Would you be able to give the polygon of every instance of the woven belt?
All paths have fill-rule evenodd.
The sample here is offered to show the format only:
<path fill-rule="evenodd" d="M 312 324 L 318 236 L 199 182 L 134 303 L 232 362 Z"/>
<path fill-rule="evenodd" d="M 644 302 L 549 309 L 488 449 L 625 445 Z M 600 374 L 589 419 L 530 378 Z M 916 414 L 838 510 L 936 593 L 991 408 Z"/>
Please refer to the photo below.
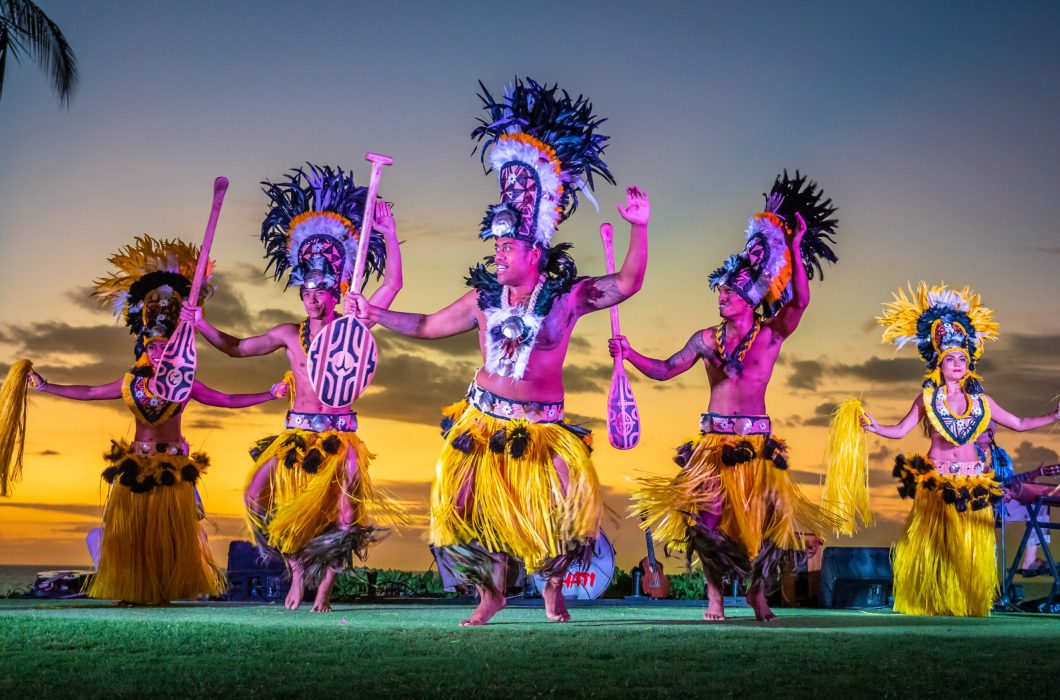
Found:
<path fill-rule="evenodd" d="M 941 475 L 964 476 L 975 476 L 991 472 L 981 461 L 970 462 L 933 460 L 936 473 Z"/>
<path fill-rule="evenodd" d="M 708 412 L 701 415 L 700 430 L 704 433 L 741 435 L 771 435 L 771 419 L 767 416 L 735 416 L 724 415 Z"/>
<path fill-rule="evenodd" d="M 358 423 L 356 413 L 331 414 L 317 413 L 308 413 L 293 411 L 287 411 L 285 426 L 288 429 L 300 429 L 319 433 L 331 431 L 342 432 L 356 432 Z"/>
<path fill-rule="evenodd" d="M 564 416 L 564 402 L 549 403 L 520 401 L 501 397 L 481 387 L 473 382 L 469 387 L 466 398 L 475 408 L 491 416 L 507 420 L 524 419 L 534 423 L 560 422 Z"/>
<path fill-rule="evenodd" d="M 146 456 L 151 455 L 162 455 L 185 456 L 189 453 L 187 443 L 182 440 L 178 442 L 132 441 L 129 445 L 129 453 Z"/>

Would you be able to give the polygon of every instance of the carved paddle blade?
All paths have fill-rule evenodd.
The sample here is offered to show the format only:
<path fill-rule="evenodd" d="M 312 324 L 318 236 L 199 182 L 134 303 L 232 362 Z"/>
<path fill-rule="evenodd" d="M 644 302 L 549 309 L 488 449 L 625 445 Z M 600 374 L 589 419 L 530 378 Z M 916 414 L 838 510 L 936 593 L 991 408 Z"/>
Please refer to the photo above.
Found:
<path fill-rule="evenodd" d="M 165 350 L 153 377 L 148 384 L 152 392 L 168 401 L 177 403 L 184 402 L 190 395 L 195 378 L 197 359 L 194 327 L 189 323 L 181 321 L 171 339 L 167 342 Z"/>
<path fill-rule="evenodd" d="M 608 416 L 607 421 L 609 441 L 615 448 L 624 450 L 633 448 L 638 444 L 641 431 L 639 413 L 633 393 L 627 376 L 624 370 L 620 368 L 612 375 L 612 381 L 608 399 Z"/>
<path fill-rule="evenodd" d="M 377 364 L 377 347 L 373 337 L 365 325 L 352 316 L 344 316 L 329 324 L 312 340 L 307 357 L 307 368 L 311 385 L 322 403 L 332 408 L 348 408 L 363 392 L 373 379 Z"/>
<path fill-rule="evenodd" d="M 190 395 L 197 367 L 197 356 L 194 326 L 181 320 L 172 338 L 168 342 L 162 358 L 148 388 L 154 393 L 165 400 L 177 403 L 185 401 Z M 217 177 L 215 181 L 211 210 L 200 251 L 195 274 L 188 298 L 199 305 L 201 288 L 209 262 L 209 257 L 220 211 L 230 181 L 224 177 Z"/>

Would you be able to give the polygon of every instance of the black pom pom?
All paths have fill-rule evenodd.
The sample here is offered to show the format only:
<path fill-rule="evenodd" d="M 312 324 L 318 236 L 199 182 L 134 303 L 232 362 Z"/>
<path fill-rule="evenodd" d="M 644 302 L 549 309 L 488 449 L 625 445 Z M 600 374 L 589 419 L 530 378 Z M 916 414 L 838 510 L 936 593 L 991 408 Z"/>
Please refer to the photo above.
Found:
<path fill-rule="evenodd" d="M 440 422 L 441 434 L 443 438 L 447 436 L 449 431 L 452 427 L 455 421 L 451 418 L 447 416 L 443 416 Z"/>
<path fill-rule="evenodd" d="M 501 454 L 505 452 L 507 435 L 505 428 L 500 428 L 492 434 L 489 440 L 489 448 L 493 453 Z"/>
<path fill-rule="evenodd" d="M 976 511 L 986 508 L 989 504 L 986 498 L 977 498 L 972 500 L 971 505 L 971 510 Z"/>
<path fill-rule="evenodd" d="M 922 456 L 916 454 L 910 462 L 910 466 L 917 471 L 921 473 L 927 473 L 932 471 L 932 465 L 925 460 Z"/>
<path fill-rule="evenodd" d="M 983 498 L 989 493 L 987 489 L 980 485 L 974 487 L 972 491 L 972 495 L 976 498 Z"/>
<path fill-rule="evenodd" d="M 962 513 L 968 511 L 968 501 L 961 499 L 955 503 L 955 508 L 958 513 Z"/>
<path fill-rule="evenodd" d="M 119 467 L 121 474 L 119 481 L 122 486 L 130 487 L 136 483 L 137 477 L 139 472 L 139 468 L 136 462 L 130 459 L 126 459 Z"/>
<path fill-rule="evenodd" d="M 900 484 L 897 488 L 898 495 L 902 498 L 913 498 L 914 494 L 908 490 L 908 485 L 904 484 Z"/>
<path fill-rule="evenodd" d="M 199 471 L 194 464 L 188 464 L 181 468 L 181 477 L 183 481 L 193 483 L 198 479 Z"/>
<path fill-rule="evenodd" d="M 322 446 L 326 453 L 332 455 L 337 454 L 341 446 L 341 440 L 335 435 L 331 435 L 323 441 Z"/>
<path fill-rule="evenodd" d="M 904 455 L 900 454 L 895 457 L 895 465 L 892 471 L 892 476 L 896 478 L 901 478 L 906 466 L 906 460 Z"/>
<path fill-rule="evenodd" d="M 692 453 L 692 442 L 688 441 L 677 448 L 673 460 L 677 465 L 683 468 L 687 464 L 691 457 Z"/>
<path fill-rule="evenodd" d="M 292 449 L 293 450 L 288 451 L 284 457 L 283 463 L 286 468 L 293 468 L 297 464 L 298 460 L 298 454 L 296 450 Z"/>
<path fill-rule="evenodd" d="M 302 462 L 302 470 L 309 474 L 315 474 L 318 470 L 324 458 L 323 453 L 317 449 L 313 449 L 306 454 Z"/>
<path fill-rule="evenodd" d="M 942 494 L 943 501 L 949 504 L 955 504 L 958 500 L 958 496 L 956 490 L 951 487 L 942 489 Z"/>
<path fill-rule="evenodd" d="M 151 490 L 157 486 L 157 480 L 152 476 L 147 476 L 140 484 L 140 492 L 146 492 Z M 138 490 L 135 487 L 131 490 L 136 491 Z"/>
<path fill-rule="evenodd" d="M 727 466 L 735 466 L 739 464 L 752 461 L 755 457 L 755 451 L 753 445 L 747 441 L 742 441 L 733 445 L 725 445 L 722 450 L 722 462 Z"/>
<path fill-rule="evenodd" d="M 102 476 L 103 480 L 110 484 L 112 484 L 119 471 L 118 467 L 109 467 L 102 472 Z"/>
<path fill-rule="evenodd" d="M 926 477 L 922 482 L 923 487 L 929 490 L 935 490 L 938 485 L 938 481 L 933 477 Z M 915 481 L 912 478 L 911 481 Z"/>
<path fill-rule="evenodd" d="M 112 440 L 110 451 L 104 455 L 104 459 L 108 461 L 114 462 L 119 460 L 125 456 L 125 452 L 118 443 Z"/>
<path fill-rule="evenodd" d="M 523 426 L 519 426 L 512 430 L 509 437 L 508 451 L 512 458 L 519 459 L 523 457 L 528 447 L 530 436 L 529 431 Z"/>
<path fill-rule="evenodd" d="M 174 472 L 166 470 L 162 473 L 160 477 L 160 483 L 165 486 L 171 486 L 175 484 L 176 478 Z"/>
<path fill-rule="evenodd" d="M 467 453 L 471 451 L 473 444 L 473 440 L 471 434 L 466 432 L 454 438 L 451 444 L 453 448 L 462 452 Z"/>
<path fill-rule="evenodd" d="M 775 467 L 782 470 L 786 470 L 788 466 L 787 456 L 781 444 L 770 437 L 765 440 L 763 448 L 763 452 L 773 463 Z"/>

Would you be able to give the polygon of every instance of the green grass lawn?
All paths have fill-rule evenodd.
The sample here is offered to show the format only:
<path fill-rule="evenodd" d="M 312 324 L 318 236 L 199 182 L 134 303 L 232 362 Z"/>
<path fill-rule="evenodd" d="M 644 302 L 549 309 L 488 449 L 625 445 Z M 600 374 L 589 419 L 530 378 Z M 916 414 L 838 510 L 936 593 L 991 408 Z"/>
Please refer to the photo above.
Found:
<path fill-rule="evenodd" d="M 1060 651 L 1060 622 L 1054 616 L 998 615 L 988 619 L 912 618 L 885 612 L 780 610 L 781 619 L 768 626 L 755 622 L 747 609 L 733 610 L 731 621 L 716 626 L 698 621 L 702 610 L 690 607 L 594 607 L 573 609 L 574 622 L 564 625 L 545 622 L 541 608 L 507 608 L 487 628 L 461 629 L 456 624 L 471 611 L 468 607 L 433 605 L 339 605 L 331 615 L 289 612 L 275 605 L 184 605 L 163 609 L 120 609 L 94 602 L 0 600 L 0 698 L 164 696 L 175 697 L 223 695 L 232 698 L 374 695 L 514 698 L 563 696 L 810 697 L 827 700 L 861 697 L 975 696 L 1024 688 L 1054 663 Z"/>

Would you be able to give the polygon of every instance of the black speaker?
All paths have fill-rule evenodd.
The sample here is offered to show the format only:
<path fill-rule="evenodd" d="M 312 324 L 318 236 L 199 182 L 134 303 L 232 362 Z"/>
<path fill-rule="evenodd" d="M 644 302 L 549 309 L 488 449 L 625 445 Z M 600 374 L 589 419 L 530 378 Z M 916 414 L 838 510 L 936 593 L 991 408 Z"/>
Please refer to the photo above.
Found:
<path fill-rule="evenodd" d="M 284 562 L 278 557 L 262 557 L 257 549 L 250 541 L 232 541 L 229 546 L 227 575 L 229 582 L 227 596 L 228 600 L 260 600 L 270 602 L 284 599 L 290 588 L 290 579 L 286 574 Z"/>
<path fill-rule="evenodd" d="M 893 574 L 890 549 L 886 547 L 829 547 L 824 550 L 821 574 L 820 602 L 823 608 L 865 608 L 890 606 L 892 599 Z"/>

